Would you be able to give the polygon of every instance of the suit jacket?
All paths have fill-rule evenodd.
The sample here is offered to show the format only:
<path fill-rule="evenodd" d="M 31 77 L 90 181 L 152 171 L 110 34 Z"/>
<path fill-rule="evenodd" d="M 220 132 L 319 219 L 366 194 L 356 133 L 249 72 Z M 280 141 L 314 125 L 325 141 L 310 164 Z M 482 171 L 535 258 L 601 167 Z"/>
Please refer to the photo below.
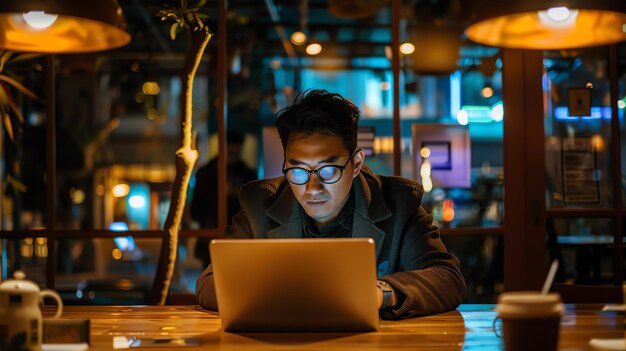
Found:
<path fill-rule="evenodd" d="M 398 298 L 397 307 L 385 312 L 382 318 L 405 318 L 444 312 L 456 308 L 461 302 L 465 293 L 465 283 L 460 271 L 458 258 L 448 252 L 440 239 L 438 228 L 432 224 L 432 217 L 421 206 L 423 191 L 420 185 L 414 181 L 405 178 L 374 175 L 366 166 L 352 184 L 355 191 L 355 203 L 352 232 L 354 237 L 373 238 L 375 242 L 378 277 L 392 286 Z M 251 182 L 242 187 L 240 194 L 241 211 L 233 218 L 233 227 L 226 237 L 243 238 L 301 238 L 303 221 L 298 203 L 284 177 Z M 196 286 L 196 295 L 201 306 L 208 309 L 217 310 L 212 269 L 210 265 L 201 273 Z"/>

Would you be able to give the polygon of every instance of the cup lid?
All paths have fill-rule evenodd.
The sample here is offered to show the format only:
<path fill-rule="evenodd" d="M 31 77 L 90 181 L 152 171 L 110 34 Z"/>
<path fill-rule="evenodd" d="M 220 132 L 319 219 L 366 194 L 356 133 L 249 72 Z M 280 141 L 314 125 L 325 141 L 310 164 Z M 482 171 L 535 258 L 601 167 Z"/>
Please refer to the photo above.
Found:
<path fill-rule="evenodd" d="M 40 288 L 36 284 L 31 281 L 25 279 L 25 273 L 20 270 L 16 270 L 13 275 L 15 279 L 9 279 L 1 283 L 0 284 L 0 292 L 13 292 L 11 293 L 20 292 L 40 292 Z"/>
<path fill-rule="evenodd" d="M 500 317 L 522 317 L 546 315 L 563 315 L 564 308 L 559 293 L 552 293 L 544 294 L 534 291 L 522 291 L 518 292 L 508 292 L 500 294 L 498 300 L 498 304 L 495 310 L 498 312 Z"/>
<path fill-rule="evenodd" d="M 499 295 L 498 299 L 498 303 L 527 304 L 541 304 L 546 303 L 551 304 L 556 303 L 560 303 L 561 301 L 560 295 L 557 293 L 551 292 L 553 293 L 542 294 L 541 292 L 529 291 L 517 291 L 515 292 L 506 292 Z"/>

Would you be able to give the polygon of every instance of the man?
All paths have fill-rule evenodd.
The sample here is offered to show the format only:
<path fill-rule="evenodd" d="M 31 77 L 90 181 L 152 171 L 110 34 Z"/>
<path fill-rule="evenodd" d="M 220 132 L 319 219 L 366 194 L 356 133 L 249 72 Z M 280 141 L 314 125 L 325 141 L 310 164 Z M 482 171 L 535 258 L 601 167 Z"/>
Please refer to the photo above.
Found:
<path fill-rule="evenodd" d="M 378 300 L 382 318 L 406 318 L 443 312 L 456 308 L 464 298 L 465 286 L 456 257 L 447 252 L 439 236 L 439 231 L 421 205 L 422 187 L 410 179 L 374 175 L 364 164 L 364 152 L 357 148 L 357 124 L 360 113 L 357 107 L 339 95 L 322 90 L 313 90 L 297 98 L 295 103 L 281 112 L 276 121 L 285 156 L 283 171 L 286 177 L 256 181 L 245 185 L 240 192 L 241 211 L 234 217 L 231 236 L 238 238 L 266 238 L 371 237 L 375 240 L 378 275 Z M 217 310 L 211 265 L 198 278 L 196 292 L 199 303 L 205 308 Z"/>

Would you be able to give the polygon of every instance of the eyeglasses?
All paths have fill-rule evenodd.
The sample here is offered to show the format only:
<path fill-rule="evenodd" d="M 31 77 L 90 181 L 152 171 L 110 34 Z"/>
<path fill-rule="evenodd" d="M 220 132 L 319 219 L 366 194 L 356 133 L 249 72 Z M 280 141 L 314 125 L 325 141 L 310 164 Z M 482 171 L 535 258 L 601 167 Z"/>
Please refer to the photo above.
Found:
<path fill-rule="evenodd" d="M 284 175 L 289 182 L 295 185 L 303 185 L 309 182 L 311 174 L 315 174 L 321 183 L 330 184 L 338 182 L 342 177 L 344 169 L 354 156 L 361 149 L 358 149 L 349 157 L 345 164 L 341 166 L 337 165 L 331 165 L 323 166 L 315 170 L 310 170 L 300 167 L 291 167 L 283 170 Z"/>

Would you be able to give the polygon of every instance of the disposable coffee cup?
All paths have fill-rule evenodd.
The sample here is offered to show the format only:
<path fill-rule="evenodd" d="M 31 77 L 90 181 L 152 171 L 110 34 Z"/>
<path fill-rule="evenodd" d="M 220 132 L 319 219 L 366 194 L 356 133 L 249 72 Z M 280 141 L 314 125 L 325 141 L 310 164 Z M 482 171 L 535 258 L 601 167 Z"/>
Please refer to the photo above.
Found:
<path fill-rule="evenodd" d="M 558 345 L 560 321 L 564 308 L 558 293 L 541 294 L 540 292 L 506 292 L 499 296 L 496 311 L 502 322 L 502 336 L 504 340 L 505 350 L 510 351 L 524 350 L 543 351 L 557 350 Z"/>

